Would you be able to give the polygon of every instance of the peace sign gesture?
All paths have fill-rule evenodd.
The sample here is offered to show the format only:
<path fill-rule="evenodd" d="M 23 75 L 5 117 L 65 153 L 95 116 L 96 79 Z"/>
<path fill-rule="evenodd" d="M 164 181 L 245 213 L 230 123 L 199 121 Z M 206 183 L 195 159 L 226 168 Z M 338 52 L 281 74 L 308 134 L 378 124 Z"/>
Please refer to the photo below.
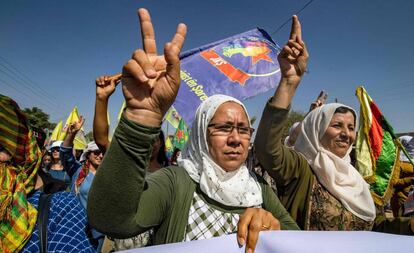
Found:
<path fill-rule="evenodd" d="M 143 49 L 139 49 L 135 50 L 131 58 L 123 67 L 122 89 L 126 102 L 126 116 L 130 119 L 148 126 L 159 126 L 165 113 L 174 101 L 179 89 L 180 83 L 180 64 L 179 55 L 185 40 L 186 32 L 186 28 L 185 24 L 179 24 L 175 34 L 170 42 L 166 43 L 164 47 L 164 55 L 158 55 L 156 45 L 155 35 L 149 12 L 145 9 L 138 9 L 138 15 L 140 20 L 141 34 L 143 45 Z"/>
<path fill-rule="evenodd" d="M 306 46 L 302 39 L 301 25 L 297 16 L 295 14 L 292 18 L 292 25 L 291 30 L 290 37 L 287 43 L 279 54 L 278 59 L 281 71 L 282 78 L 288 79 L 288 83 L 295 84 L 299 84 L 301 77 L 307 69 L 307 63 L 309 56 Z"/>

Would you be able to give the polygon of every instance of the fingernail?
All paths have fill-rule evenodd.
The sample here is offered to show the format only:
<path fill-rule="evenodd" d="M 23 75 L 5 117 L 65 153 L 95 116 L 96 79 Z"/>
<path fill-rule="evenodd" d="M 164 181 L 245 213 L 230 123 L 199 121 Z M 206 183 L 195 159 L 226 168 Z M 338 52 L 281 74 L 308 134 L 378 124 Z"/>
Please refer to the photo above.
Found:
<path fill-rule="evenodd" d="M 243 238 L 239 238 L 238 240 L 240 247 L 244 246 L 245 244 L 245 240 Z"/>
<path fill-rule="evenodd" d="M 148 70 L 147 72 L 149 76 L 156 76 L 156 72 L 153 70 Z"/>
<path fill-rule="evenodd" d="M 149 80 L 145 75 L 141 75 L 140 77 L 141 81 L 146 82 Z"/>
<path fill-rule="evenodd" d="M 250 248 L 248 248 L 247 251 L 247 253 L 253 253 L 253 250 Z"/>

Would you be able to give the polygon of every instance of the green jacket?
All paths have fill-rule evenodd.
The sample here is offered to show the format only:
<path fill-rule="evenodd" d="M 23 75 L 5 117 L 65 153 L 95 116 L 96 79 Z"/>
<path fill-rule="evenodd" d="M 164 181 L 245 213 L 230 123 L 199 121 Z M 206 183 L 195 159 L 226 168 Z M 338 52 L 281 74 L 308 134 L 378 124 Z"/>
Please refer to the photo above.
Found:
<path fill-rule="evenodd" d="M 282 129 L 286 122 L 286 120 L 290 109 L 282 109 L 272 106 L 267 102 L 259 126 L 254 145 L 255 145 L 256 155 L 262 166 L 276 182 L 279 199 L 297 223 L 301 229 L 305 228 L 306 221 L 309 219 L 308 215 L 308 211 L 312 189 L 315 177 L 311 168 L 305 158 L 297 152 L 284 146 L 281 141 L 282 133 Z M 377 215 L 373 231 L 379 231 L 400 234 L 414 234 L 409 227 L 409 218 L 401 217 L 403 218 L 387 219 L 383 216 Z"/>
<path fill-rule="evenodd" d="M 127 119 L 123 116 L 119 123 L 110 146 L 98 171 L 95 176 L 88 198 L 88 218 L 92 226 L 106 235 L 117 238 L 128 238 L 141 233 L 151 228 L 155 229 L 154 244 L 170 243 L 183 241 L 188 220 L 189 211 L 195 190 L 210 205 L 220 210 L 233 213 L 241 214 L 246 208 L 231 207 L 220 204 L 204 195 L 199 189 L 199 185 L 192 180 L 183 168 L 173 166 L 162 169 L 149 175 L 145 176 L 153 144 L 160 132 L 160 128 L 153 128 L 140 125 Z M 272 190 L 267 184 L 260 180 L 263 196 L 263 208 L 269 211 L 280 221 L 282 229 L 295 230 L 299 228 L 282 205 Z"/>

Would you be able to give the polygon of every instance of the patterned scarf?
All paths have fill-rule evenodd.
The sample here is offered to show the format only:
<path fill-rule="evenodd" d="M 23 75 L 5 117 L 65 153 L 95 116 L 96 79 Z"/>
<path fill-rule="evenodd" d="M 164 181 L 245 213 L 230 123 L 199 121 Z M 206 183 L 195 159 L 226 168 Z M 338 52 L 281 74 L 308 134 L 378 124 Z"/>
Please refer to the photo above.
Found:
<path fill-rule="evenodd" d="M 343 158 L 338 156 L 323 147 L 320 141 L 324 135 L 338 107 L 346 107 L 353 111 L 353 109 L 342 104 L 334 103 L 330 103 L 317 108 L 310 112 L 305 118 L 300 126 L 300 133 L 295 144 L 294 149 L 303 155 L 308 162 L 317 177 L 319 182 L 335 197 L 339 200 L 346 209 L 358 217 L 366 221 L 373 221 L 376 216 L 376 212 L 374 202 L 369 189 L 369 186 L 350 162 L 351 160 L 349 154 L 352 149 L 351 145 Z"/>
<path fill-rule="evenodd" d="M 26 117 L 15 102 L 10 98 L 0 94 L 0 146 L 10 154 L 12 158 L 10 162 L 0 163 L 0 252 L 10 253 L 20 251 L 30 237 L 36 223 L 37 211 L 27 200 L 27 194 L 33 190 L 35 185 L 37 171 L 41 163 L 41 152 L 37 145 L 36 140 L 31 130 L 29 129 Z"/>
<path fill-rule="evenodd" d="M 76 194 L 79 194 L 80 192 L 80 187 L 83 182 L 88 174 L 89 172 L 89 160 L 87 160 L 83 163 L 82 168 L 77 179 L 75 183 L 75 190 Z"/>

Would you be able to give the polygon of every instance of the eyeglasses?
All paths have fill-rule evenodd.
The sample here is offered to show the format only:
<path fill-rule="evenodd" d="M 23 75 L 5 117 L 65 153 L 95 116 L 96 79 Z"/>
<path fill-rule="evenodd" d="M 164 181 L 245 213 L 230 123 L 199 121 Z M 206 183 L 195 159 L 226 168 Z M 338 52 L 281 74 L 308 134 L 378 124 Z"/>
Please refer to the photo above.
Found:
<path fill-rule="evenodd" d="M 102 151 L 98 150 L 95 150 L 90 152 L 92 153 L 96 156 L 100 156 L 98 155 L 102 154 Z"/>
<path fill-rule="evenodd" d="M 209 124 L 208 127 L 214 127 L 215 131 L 215 133 L 221 135 L 225 136 L 229 135 L 234 131 L 232 130 L 237 129 L 238 134 L 243 137 L 246 138 L 250 138 L 252 135 L 254 131 L 254 129 L 250 127 L 242 126 L 237 126 L 225 123 L 218 123 L 216 124 Z"/>
<path fill-rule="evenodd" d="M 56 151 L 57 152 L 59 152 L 59 148 L 52 148 L 51 151 L 52 153 Z"/>

